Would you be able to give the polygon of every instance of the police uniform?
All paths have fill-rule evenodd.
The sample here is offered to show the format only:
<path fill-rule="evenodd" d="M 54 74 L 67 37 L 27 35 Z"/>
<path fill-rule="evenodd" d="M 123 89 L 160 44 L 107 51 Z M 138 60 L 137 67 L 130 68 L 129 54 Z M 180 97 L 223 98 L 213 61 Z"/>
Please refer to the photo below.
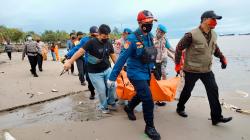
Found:
<path fill-rule="evenodd" d="M 127 74 L 130 81 L 133 85 L 135 87 L 136 93 L 136 94 L 129 103 L 128 106 L 132 111 L 140 102 L 142 102 L 144 118 L 146 125 L 150 126 L 154 126 L 153 121 L 153 114 L 154 104 L 152 98 L 151 92 L 149 88 L 150 72 L 154 65 L 153 63 L 145 64 L 141 62 L 140 58 L 143 52 L 144 47 L 153 47 L 153 43 L 152 41 L 153 35 L 150 33 L 146 34 L 148 35 L 143 35 L 140 29 L 138 29 L 135 31 L 142 40 L 144 42 L 140 42 L 135 34 L 136 33 L 133 33 L 127 37 L 127 41 L 125 43 L 123 50 L 120 55 L 115 65 L 109 78 L 110 81 L 115 81 L 121 70 L 126 61 L 127 63 Z"/>
<path fill-rule="evenodd" d="M 36 77 L 38 76 L 36 72 L 36 67 L 38 59 L 37 58 L 38 52 L 40 51 L 38 45 L 37 47 L 37 43 L 34 41 L 27 41 L 25 44 L 25 46 L 23 52 L 22 59 L 24 59 L 25 55 L 25 53 L 28 57 L 29 62 L 31 66 L 31 70 L 30 70 L 32 74 Z"/>

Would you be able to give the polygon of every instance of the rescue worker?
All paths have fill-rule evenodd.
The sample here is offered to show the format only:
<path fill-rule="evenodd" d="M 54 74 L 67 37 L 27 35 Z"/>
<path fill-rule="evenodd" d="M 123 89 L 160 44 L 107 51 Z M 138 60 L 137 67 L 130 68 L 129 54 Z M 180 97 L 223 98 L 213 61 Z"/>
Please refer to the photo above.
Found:
<path fill-rule="evenodd" d="M 77 45 L 68 52 L 65 56 L 66 59 L 70 59 L 81 47 L 85 45 L 85 43 L 89 41 L 92 38 L 96 38 L 98 35 L 98 27 L 94 26 L 92 26 L 89 31 L 90 35 L 90 36 L 83 37 L 80 41 L 78 45 Z M 91 94 L 89 98 L 90 100 L 94 100 L 95 98 L 95 93 L 94 89 L 95 90 L 92 84 L 90 79 L 89 78 L 88 72 L 87 69 L 87 51 L 84 56 L 85 57 L 84 60 L 85 61 L 84 68 L 86 79 L 88 83 L 88 89 L 90 90 Z"/>
<path fill-rule="evenodd" d="M 38 58 L 38 65 L 39 71 L 43 72 L 41 71 L 43 71 L 42 66 L 43 62 L 43 58 L 42 51 L 43 51 L 45 46 L 44 42 L 41 41 L 40 38 L 37 38 L 36 40 L 38 48 L 39 46 L 39 51 L 37 56 Z"/>
<path fill-rule="evenodd" d="M 37 73 L 36 72 L 36 67 L 38 60 L 37 56 L 39 51 L 40 51 L 38 45 L 37 47 L 37 43 L 34 41 L 33 41 L 31 36 L 28 36 L 27 38 L 27 42 L 25 42 L 25 44 L 22 56 L 22 60 L 24 60 L 25 54 L 28 56 L 28 59 L 31 66 L 31 69 L 30 70 L 34 77 L 38 77 Z"/>
<path fill-rule="evenodd" d="M 157 51 L 154 47 L 153 40 L 153 36 L 150 32 L 153 26 L 153 21 L 156 21 L 153 16 L 151 12 L 147 10 L 144 10 L 139 12 L 137 19 L 139 27 L 135 32 L 128 36 L 123 50 L 118 59 L 117 63 L 114 65 L 113 70 L 109 78 L 108 84 L 111 86 L 115 84 L 116 79 L 124 65 L 127 61 L 127 74 L 130 81 L 136 90 L 136 94 L 131 100 L 125 107 L 124 109 L 128 116 L 129 120 L 135 121 L 136 119 L 134 112 L 135 107 L 141 102 L 142 102 L 143 113 L 145 122 L 146 123 L 145 132 L 150 139 L 157 140 L 161 139 L 160 134 L 156 130 L 154 124 L 154 104 L 149 86 L 149 82 L 152 69 L 154 65 L 157 53 Z"/>
<path fill-rule="evenodd" d="M 109 60 L 109 56 L 115 64 L 116 60 L 116 56 L 115 56 L 113 47 L 110 41 L 109 40 L 109 35 L 111 31 L 110 27 L 105 24 L 101 24 L 98 30 L 98 37 L 90 40 L 71 57 L 71 59 L 65 62 L 64 67 L 65 70 L 68 70 L 73 62 L 80 57 L 86 52 L 88 52 L 88 68 L 87 66 L 88 70 L 89 77 L 93 85 L 99 96 L 99 102 L 100 100 L 99 108 L 101 112 L 105 114 L 110 113 L 110 110 L 116 110 L 117 108 L 115 101 L 115 87 L 108 86 L 107 81 L 110 75 L 111 71 L 111 65 Z"/>
<path fill-rule="evenodd" d="M 170 58 L 174 59 L 174 54 L 175 52 L 173 48 L 171 47 L 169 42 L 167 38 L 166 37 L 167 29 L 164 25 L 160 24 L 159 24 L 156 31 L 156 35 L 154 38 L 154 45 L 157 50 L 157 54 L 155 66 L 154 73 L 156 79 L 159 80 L 163 79 L 166 80 L 166 71 L 167 61 L 167 57 L 172 57 Z M 157 101 L 156 104 L 156 105 L 161 106 L 165 106 L 166 104 L 166 102 Z"/>
<path fill-rule="evenodd" d="M 201 80 L 205 87 L 207 94 L 211 111 L 210 115 L 211 115 L 212 124 L 216 125 L 219 123 L 225 123 L 231 121 L 232 117 L 225 118 L 222 116 L 222 112 L 219 100 L 218 86 L 215 80 L 214 74 L 211 69 L 212 63 L 212 55 L 219 58 L 221 63 L 221 68 L 225 69 L 227 65 L 227 61 L 225 57 L 220 50 L 217 44 L 217 36 L 214 30 L 217 24 L 217 20 L 222 19 L 222 16 L 216 15 L 214 11 L 205 11 L 201 16 L 201 23 L 198 27 L 187 33 L 184 36 L 177 45 L 175 57 L 175 65 L 176 63 L 175 69 L 178 74 L 180 71 L 180 60 L 182 55 L 182 51 L 185 50 L 185 58 L 183 70 L 185 75 L 185 84 L 180 96 L 179 101 L 177 105 L 177 112 L 180 116 L 184 117 L 188 116 L 185 111 L 185 105 L 191 95 L 191 93 L 197 80 Z"/>

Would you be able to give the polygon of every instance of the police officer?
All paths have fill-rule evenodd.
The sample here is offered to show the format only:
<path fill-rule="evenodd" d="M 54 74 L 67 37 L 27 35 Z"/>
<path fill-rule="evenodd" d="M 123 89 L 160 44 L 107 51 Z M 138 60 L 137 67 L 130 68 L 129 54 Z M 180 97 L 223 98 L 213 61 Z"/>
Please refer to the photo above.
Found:
<path fill-rule="evenodd" d="M 87 42 L 92 38 L 96 38 L 98 35 L 98 27 L 96 26 L 91 26 L 89 30 L 90 36 L 88 36 L 81 38 L 79 44 L 77 45 L 68 52 L 65 56 L 68 60 L 69 59 Z M 85 61 L 83 65 L 84 65 L 84 68 L 86 79 L 88 83 L 88 89 L 90 90 L 91 94 L 89 98 L 90 100 L 94 100 L 95 98 L 95 94 L 94 90 L 95 90 L 89 78 L 88 72 L 87 69 L 87 59 L 88 55 L 86 52 L 85 54 L 84 57 L 85 55 L 84 61 Z"/>
<path fill-rule="evenodd" d="M 185 75 L 185 85 L 181 93 L 177 107 L 177 112 L 180 116 L 184 117 L 188 116 L 185 111 L 185 104 L 191 96 L 191 92 L 193 89 L 196 81 L 200 79 L 205 86 L 211 110 L 211 114 L 212 124 L 215 125 L 219 123 L 225 123 L 233 119 L 231 117 L 225 118 L 222 116 L 222 112 L 219 100 L 218 89 L 215 79 L 214 75 L 211 69 L 212 61 L 212 54 L 216 57 L 220 58 L 221 65 L 222 69 L 225 69 L 227 65 L 226 59 L 220 50 L 217 44 L 217 35 L 213 30 L 217 24 L 217 20 L 221 19 L 222 17 L 215 14 L 214 11 L 207 11 L 202 14 L 201 19 L 201 23 L 199 27 L 194 29 L 190 32 L 186 33 L 184 37 L 179 42 L 176 49 L 175 60 L 176 67 L 174 68 L 178 74 L 180 71 L 180 61 L 183 49 L 185 51 L 184 68 L 183 68 Z"/>
<path fill-rule="evenodd" d="M 134 109 L 141 101 L 142 103 L 143 111 L 145 123 L 146 123 L 145 132 L 151 139 L 156 140 L 161 139 L 160 135 L 155 129 L 153 116 L 154 104 L 152 98 L 151 92 L 149 88 L 150 72 L 154 65 L 157 53 L 157 50 L 154 51 L 152 50 L 148 52 L 156 52 L 155 54 L 151 54 L 150 59 L 152 58 L 155 60 L 148 60 L 148 63 L 144 58 L 145 55 L 150 55 L 145 53 L 147 49 L 155 49 L 153 45 L 153 36 L 150 32 L 153 25 L 153 21 L 156 21 L 153 16 L 151 12 L 146 10 L 144 10 L 138 13 L 137 19 L 139 27 L 135 32 L 128 36 L 122 52 L 119 57 L 117 62 L 114 66 L 113 70 L 110 76 L 108 81 L 108 85 L 115 85 L 115 81 L 121 70 L 126 61 L 127 63 L 127 74 L 130 81 L 135 88 L 136 94 L 129 103 L 124 109 L 128 116 L 129 120 L 136 120 L 136 117 L 134 113 Z"/>
<path fill-rule="evenodd" d="M 154 45 L 157 50 L 158 53 L 157 54 L 154 73 L 156 79 L 159 80 L 163 79 L 166 80 L 166 78 L 167 58 L 168 56 L 172 58 L 174 60 L 173 56 L 174 56 L 175 51 L 174 50 L 171 46 L 167 38 L 166 37 L 167 29 L 163 24 L 159 24 L 156 31 L 156 35 L 154 38 Z M 157 100 L 156 105 L 161 106 L 165 106 L 166 104 L 167 103 L 160 101 L 158 101 Z"/>
<path fill-rule="evenodd" d="M 6 45 L 5 43 L 5 51 L 7 54 L 10 60 L 11 60 L 12 57 L 11 56 L 13 46 L 11 45 L 9 40 L 8 40 Z"/>
<path fill-rule="evenodd" d="M 115 41 L 114 49 L 117 59 L 119 57 L 119 53 L 120 54 L 122 49 L 123 49 L 125 42 L 126 39 L 128 35 L 132 33 L 132 30 L 128 28 L 125 28 L 123 31 L 121 38 Z"/>
<path fill-rule="evenodd" d="M 28 59 L 31 66 L 31 70 L 30 70 L 34 77 L 38 77 L 37 73 L 36 72 L 36 67 L 38 60 L 38 56 L 37 56 L 39 51 L 39 47 L 38 47 L 36 42 L 32 40 L 32 37 L 30 36 L 27 37 L 27 42 L 25 42 L 24 50 L 23 51 L 22 60 L 24 60 L 25 54 L 28 56 Z"/>

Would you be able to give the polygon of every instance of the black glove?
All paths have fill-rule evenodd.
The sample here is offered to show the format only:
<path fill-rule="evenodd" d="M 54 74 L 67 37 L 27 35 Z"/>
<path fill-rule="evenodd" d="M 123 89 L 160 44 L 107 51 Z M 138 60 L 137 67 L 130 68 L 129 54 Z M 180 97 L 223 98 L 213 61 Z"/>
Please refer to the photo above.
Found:
<path fill-rule="evenodd" d="M 227 61 L 225 57 L 224 56 L 220 58 L 221 66 L 222 69 L 226 69 L 227 65 Z"/>

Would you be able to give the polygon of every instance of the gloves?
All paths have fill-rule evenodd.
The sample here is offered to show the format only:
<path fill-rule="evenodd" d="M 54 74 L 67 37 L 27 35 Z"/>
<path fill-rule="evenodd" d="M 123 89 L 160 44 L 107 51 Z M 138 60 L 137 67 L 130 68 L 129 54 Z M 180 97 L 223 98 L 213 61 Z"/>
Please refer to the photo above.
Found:
<path fill-rule="evenodd" d="M 177 74 L 180 74 L 181 66 L 180 64 L 176 64 L 175 66 L 175 70 Z"/>
<path fill-rule="evenodd" d="M 116 86 L 116 82 L 115 81 L 107 80 L 107 87 L 110 88 L 114 88 Z"/>
<path fill-rule="evenodd" d="M 225 57 L 224 56 L 220 58 L 221 66 L 222 69 L 225 69 L 227 66 L 227 61 Z"/>

